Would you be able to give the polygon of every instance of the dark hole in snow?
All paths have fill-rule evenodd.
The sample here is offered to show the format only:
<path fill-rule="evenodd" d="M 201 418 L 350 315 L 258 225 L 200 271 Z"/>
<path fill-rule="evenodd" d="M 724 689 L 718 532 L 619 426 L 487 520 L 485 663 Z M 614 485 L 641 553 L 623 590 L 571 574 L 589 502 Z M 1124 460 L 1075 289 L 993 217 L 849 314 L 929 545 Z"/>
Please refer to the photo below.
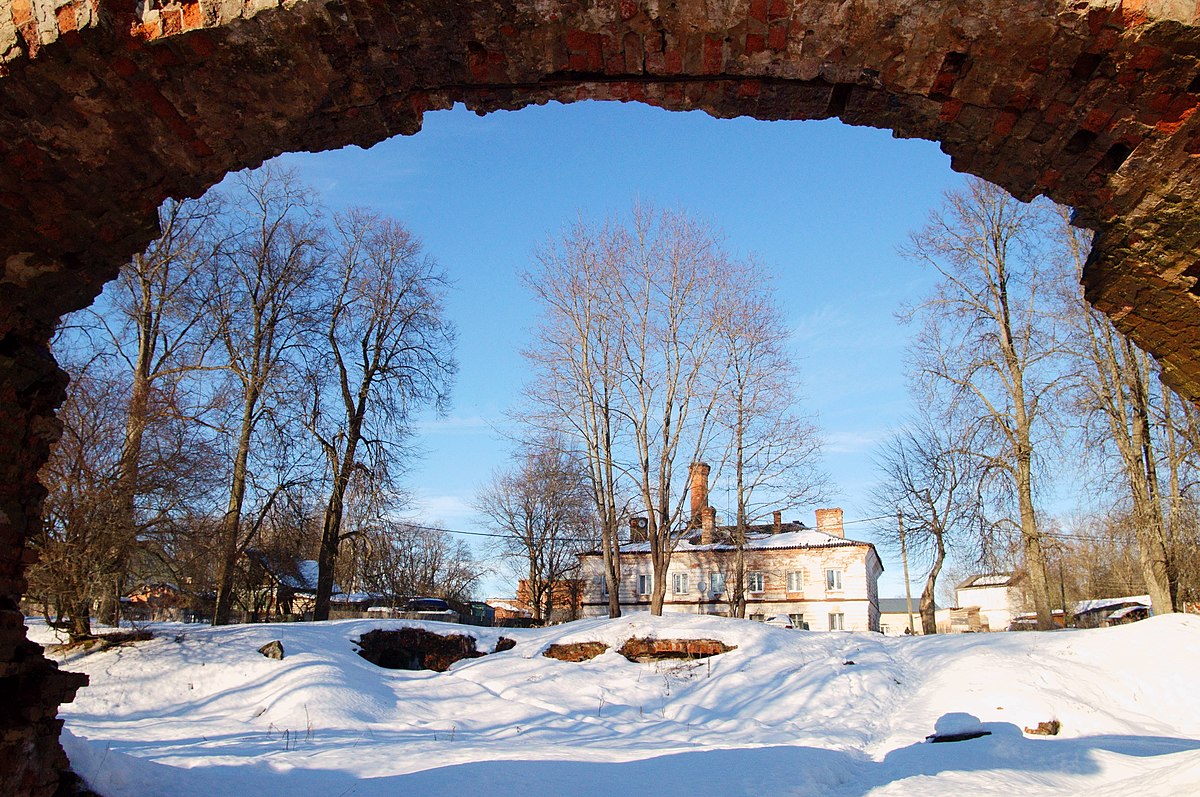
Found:
<path fill-rule="evenodd" d="M 476 649 L 474 637 L 458 634 L 444 636 L 416 628 L 405 628 L 396 630 L 374 630 L 362 635 L 357 643 L 360 648 L 359 655 L 378 666 L 390 669 L 446 671 L 454 662 L 467 658 L 477 658 L 486 654 Z"/>
<path fill-rule="evenodd" d="M 927 741 L 934 743 L 940 743 L 964 741 L 989 735 L 991 735 L 991 731 L 981 730 L 976 731 L 946 734 L 935 734 L 926 737 Z"/>
<path fill-rule="evenodd" d="M 942 715 L 935 724 L 935 733 L 926 737 L 927 741 L 936 743 L 964 741 L 990 735 L 990 731 L 984 730 L 982 722 L 974 715 L 963 712 L 953 712 Z"/>
<path fill-rule="evenodd" d="M 852 666 L 856 664 L 856 662 L 852 660 L 845 660 L 842 662 L 844 666 Z"/>

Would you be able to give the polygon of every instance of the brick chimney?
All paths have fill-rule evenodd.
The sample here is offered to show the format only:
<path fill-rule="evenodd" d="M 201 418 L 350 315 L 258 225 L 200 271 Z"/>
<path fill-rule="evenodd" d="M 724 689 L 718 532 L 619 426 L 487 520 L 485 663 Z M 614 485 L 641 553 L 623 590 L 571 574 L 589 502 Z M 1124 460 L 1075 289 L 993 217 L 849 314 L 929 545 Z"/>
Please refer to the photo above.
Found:
<path fill-rule="evenodd" d="M 776 509 L 773 513 L 773 524 L 772 533 L 777 535 L 782 532 L 782 512 Z"/>
<path fill-rule="evenodd" d="M 644 517 L 634 517 L 630 519 L 630 542 L 644 542 L 648 540 L 648 520 Z"/>
<path fill-rule="evenodd" d="M 816 518 L 817 530 L 838 537 L 844 537 L 843 516 L 843 512 L 841 508 L 816 509 Z"/>
<path fill-rule="evenodd" d="M 716 511 L 714 507 L 705 507 L 701 513 L 701 530 L 700 545 L 709 545 L 714 543 Z"/>
<path fill-rule="evenodd" d="M 704 511 L 708 506 L 708 479 L 711 467 L 705 462 L 697 462 L 689 466 L 689 488 L 691 500 L 691 523 L 693 527 L 701 525 Z"/>

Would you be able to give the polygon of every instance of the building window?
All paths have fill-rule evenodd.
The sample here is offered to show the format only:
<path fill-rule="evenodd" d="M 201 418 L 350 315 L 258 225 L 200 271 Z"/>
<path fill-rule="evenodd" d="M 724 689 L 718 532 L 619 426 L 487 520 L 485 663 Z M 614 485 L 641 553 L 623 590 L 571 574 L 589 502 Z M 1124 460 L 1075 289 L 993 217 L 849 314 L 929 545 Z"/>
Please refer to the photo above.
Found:
<path fill-rule="evenodd" d="M 828 569 L 825 571 L 826 581 L 826 588 L 830 591 L 839 591 L 843 590 L 843 571 L 834 569 Z"/>
<path fill-rule="evenodd" d="M 803 571 L 798 570 L 787 572 L 787 592 L 802 592 L 804 585 Z"/>
<path fill-rule="evenodd" d="M 673 593 L 677 595 L 687 594 L 689 591 L 689 575 L 686 573 L 674 573 L 672 579 Z"/>
<path fill-rule="evenodd" d="M 637 591 L 639 595 L 649 595 L 651 591 L 652 581 L 652 576 L 647 574 L 641 574 L 637 576 Z"/>
<path fill-rule="evenodd" d="M 764 574 L 760 571 L 751 571 L 746 573 L 747 587 L 748 591 L 754 593 L 760 593 L 764 591 Z"/>
<path fill-rule="evenodd" d="M 794 613 L 788 615 L 794 629 L 798 629 L 807 630 L 807 626 L 804 620 L 804 613 Z"/>
<path fill-rule="evenodd" d="M 709 590 L 712 596 L 716 597 L 724 593 L 725 589 L 725 575 L 721 572 L 713 572 L 709 574 Z"/>
<path fill-rule="evenodd" d="M 838 613 L 831 613 L 828 615 L 829 621 L 829 631 L 845 631 L 844 613 Z M 839 572 L 837 571 L 829 571 L 832 572 Z"/>

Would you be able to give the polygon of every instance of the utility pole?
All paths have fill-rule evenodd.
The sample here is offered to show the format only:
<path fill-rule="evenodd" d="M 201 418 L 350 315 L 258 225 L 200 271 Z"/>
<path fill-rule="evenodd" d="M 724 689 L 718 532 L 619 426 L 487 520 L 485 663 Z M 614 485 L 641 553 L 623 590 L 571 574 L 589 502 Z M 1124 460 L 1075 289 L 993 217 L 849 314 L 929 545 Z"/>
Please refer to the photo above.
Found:
<path fill-rule="evenodd" d="M 906 595 L 908 620 L 908 627 L 912 635 L 916 633 L 914 624 L 910 583 L 906 549 L 905 530 L 901 510 L 897 508 L 897 515 L 902 561 Z"/>

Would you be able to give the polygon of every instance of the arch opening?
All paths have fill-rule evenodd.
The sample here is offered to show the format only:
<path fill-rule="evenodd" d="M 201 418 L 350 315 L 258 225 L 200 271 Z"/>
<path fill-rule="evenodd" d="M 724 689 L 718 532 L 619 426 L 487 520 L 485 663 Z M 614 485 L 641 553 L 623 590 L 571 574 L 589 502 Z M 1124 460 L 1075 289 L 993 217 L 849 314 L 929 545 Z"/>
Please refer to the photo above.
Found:
<path fill-rule="evenodd" d="M 0 462 L 0 704 L 17 707 L 3 716 L 0 756 L 18 793 L 51 794 L 63 763 L 55 708 L 80 686 L 80 678 L 56 671 L 25 638 L 17 608 L 27 559 L 23 542 L 38 520 L 43 492 L 35 476 L 57 434 L 52 415 L 66 384 L 45 348 L 58 316 L 87 305 L 123 261 L 154 237 L 155 210 L 166 197 L 197 196 L 225 175 L 285 151 L 329 149 L 418 131 L 424 112 L 461 102 L 479 112 L 585 99 L 643 102 L 671 110 L 699 109 L 719 117 L 841 120 L 941 142 L 955 169 L 984 177 L 1026 200 L 1040 193 L 1076 208 L 1079 222 L 1097 231 L 1086 279 L 1089 298 L 1160 360 L 1167 379 L 1186 396 L 1200 398 L 1200 311 L 1195 243 L 1200 239 L 1195 174 L 1200 153 L 1200 41 L 1194 5 L 1165 0 L 1130 3 L 1044 0 L 1018 8 L 996 1 L 953 9 L 902 2 L 790 3 L 779 0 L 737 0 L 721 7 L 689 0 L 666 7 L 634 0 L 610 0 L 588 5 L 519 2 L 427 4 L 335 0 L 117 3 L 104 0 L 1 0 L 0 9 L 0 238 L 4 290 L 0 292 Z"/>

